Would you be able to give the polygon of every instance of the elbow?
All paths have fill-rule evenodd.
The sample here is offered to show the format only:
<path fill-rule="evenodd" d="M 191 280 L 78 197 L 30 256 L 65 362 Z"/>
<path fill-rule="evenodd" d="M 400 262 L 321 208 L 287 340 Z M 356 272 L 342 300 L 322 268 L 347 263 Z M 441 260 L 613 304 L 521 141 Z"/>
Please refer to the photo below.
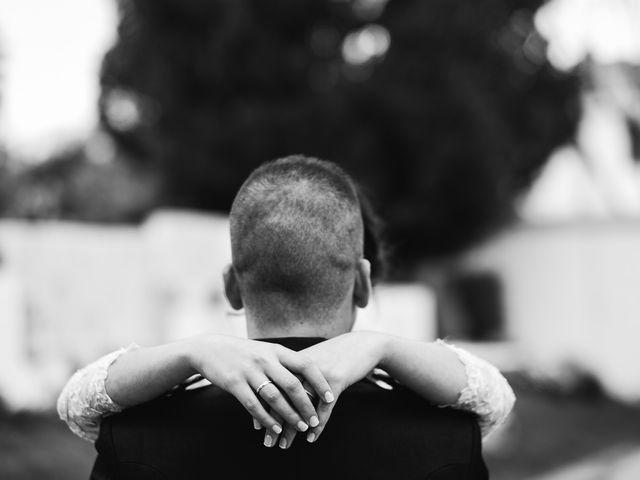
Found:
<path fill-rule="evenodd" d="M 504 411 L 503 418 L 507 418 L 513 409 L 516 401 L 516 397 L 514 392 L 507 380 L 503 376 L 504 385 L 505 383 L 504 395 L 505 399 L 504 400 Z"/>
<path fill-rule="evenodd" d="M 72 377 L 63 388 L 60 394 L 57 399 L 56 406 L 57 413 L 60 419 L 61 420 L 68 424 L 70 412 L 69 411 L 69 405 L 70 385 L 74 377 Z"/>

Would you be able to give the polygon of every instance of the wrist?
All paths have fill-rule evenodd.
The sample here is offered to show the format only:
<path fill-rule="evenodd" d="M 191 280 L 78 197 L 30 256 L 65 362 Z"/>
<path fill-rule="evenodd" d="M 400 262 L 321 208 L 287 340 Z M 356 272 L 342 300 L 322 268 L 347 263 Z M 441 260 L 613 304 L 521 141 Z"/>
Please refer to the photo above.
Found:
<path fill-rule="evenodd" d="M 387 361 L 389 355 L 389 351 L 394 338 L 389 335 L 378 332 L 361 332 L 367 335 L 371 358 L 374 365 L 384 368 L 384 365 Z"/>
<path fill-rule="evenodd" d="M 187 378 L 200 372 L 201 368 L 201 347 L 197 337 L 182 340 L 171 344 L 172 350 L 172 355 L 177 363 L 184 372 Z"/>
<path fill-rule="evenodd" d="M 383 370 L 388 371 L 392 368 L 394 361 L 395 356 L 396 358 L 396 353 L 401 346 L 401 339 L 398 338 L 391 335 L 382 335 L 380 342 L 380 358 L 379 365 Z"/>

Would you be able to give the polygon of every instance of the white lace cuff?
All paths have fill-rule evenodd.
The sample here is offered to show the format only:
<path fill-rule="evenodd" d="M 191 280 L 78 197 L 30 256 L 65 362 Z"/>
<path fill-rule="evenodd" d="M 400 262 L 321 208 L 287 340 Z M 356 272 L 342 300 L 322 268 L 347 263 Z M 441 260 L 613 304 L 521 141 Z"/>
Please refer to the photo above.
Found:
<path fill-rule="evenodd" d="M 140 348 L 135 344 L 131 344 L 127 348 L 123 348 L 106 355 L 78 371 L 71 377 L 63 389 L 57 401 L 57 409 L 60 419 L 66 422 L 72 432 L 84 439 L 92 442 L 97 439 L 101 421 L 104 416 L 122 411 L 124 407 L 113 401 L 107 393 L 105 384 L 109 368 L 123 353 Z"/>
<path fill-rule="evenodd" d="M 496 367 L 464 350 L 439 339 L 436 342 L 454 351 L 465 368 L 467 377 L 467 384 L 462 390 L 457 401 L 449 407 L 476 413 L 479 417 L 478 421 L 483 437 L 487 436 L 505 421 L 511 411 L 515 401 L 515 396 L 507 381 Z"/>

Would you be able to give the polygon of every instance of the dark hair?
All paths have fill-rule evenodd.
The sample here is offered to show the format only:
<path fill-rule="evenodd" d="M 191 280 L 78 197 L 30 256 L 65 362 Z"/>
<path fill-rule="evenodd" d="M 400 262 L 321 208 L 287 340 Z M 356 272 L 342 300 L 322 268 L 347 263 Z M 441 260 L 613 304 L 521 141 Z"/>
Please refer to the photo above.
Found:
<path fill-rule="evenodd" d="M 362 214 L 364 233 L 364 256 L 371 264 L 371 280 L 374 285 L 378 283 L 384 279 L 388 271 L 388 251 L 383 234 L 384 225 L 381 219 L 377 214 L 370 200 L 362 186 L 357 185 L 357 193 Z"/>

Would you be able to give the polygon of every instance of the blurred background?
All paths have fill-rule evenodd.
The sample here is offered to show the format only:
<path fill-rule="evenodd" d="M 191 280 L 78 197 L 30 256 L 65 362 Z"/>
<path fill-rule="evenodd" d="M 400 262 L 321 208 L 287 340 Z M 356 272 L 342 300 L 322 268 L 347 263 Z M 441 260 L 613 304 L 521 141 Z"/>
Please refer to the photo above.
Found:
<path fill-rule="evenodd" d="M 73 370 L 132 341 L 148 346 L 205 330 L 244 335 L 242 316 L 228 311 L 222 292 L 221 269 L 230 258 L 226 214 L 243 179 L 261 162 L 297 152 L 337 161 L 362 184 L 385 223 L 391 269 L 357 325 L 426 340 L 444 336 L 499 365 L 511 381 L 519 399 L 509 424 L 484 443 L 487 461 L 495 479 L 640 479 L 640 348 L 640 123 L 640 0 L 631 0 L 151 0 L 0 0 L 0 479 L 87 479 L 94 457 L 93 446 L 74 437 L 54 415 L 55 398 Z"/>

